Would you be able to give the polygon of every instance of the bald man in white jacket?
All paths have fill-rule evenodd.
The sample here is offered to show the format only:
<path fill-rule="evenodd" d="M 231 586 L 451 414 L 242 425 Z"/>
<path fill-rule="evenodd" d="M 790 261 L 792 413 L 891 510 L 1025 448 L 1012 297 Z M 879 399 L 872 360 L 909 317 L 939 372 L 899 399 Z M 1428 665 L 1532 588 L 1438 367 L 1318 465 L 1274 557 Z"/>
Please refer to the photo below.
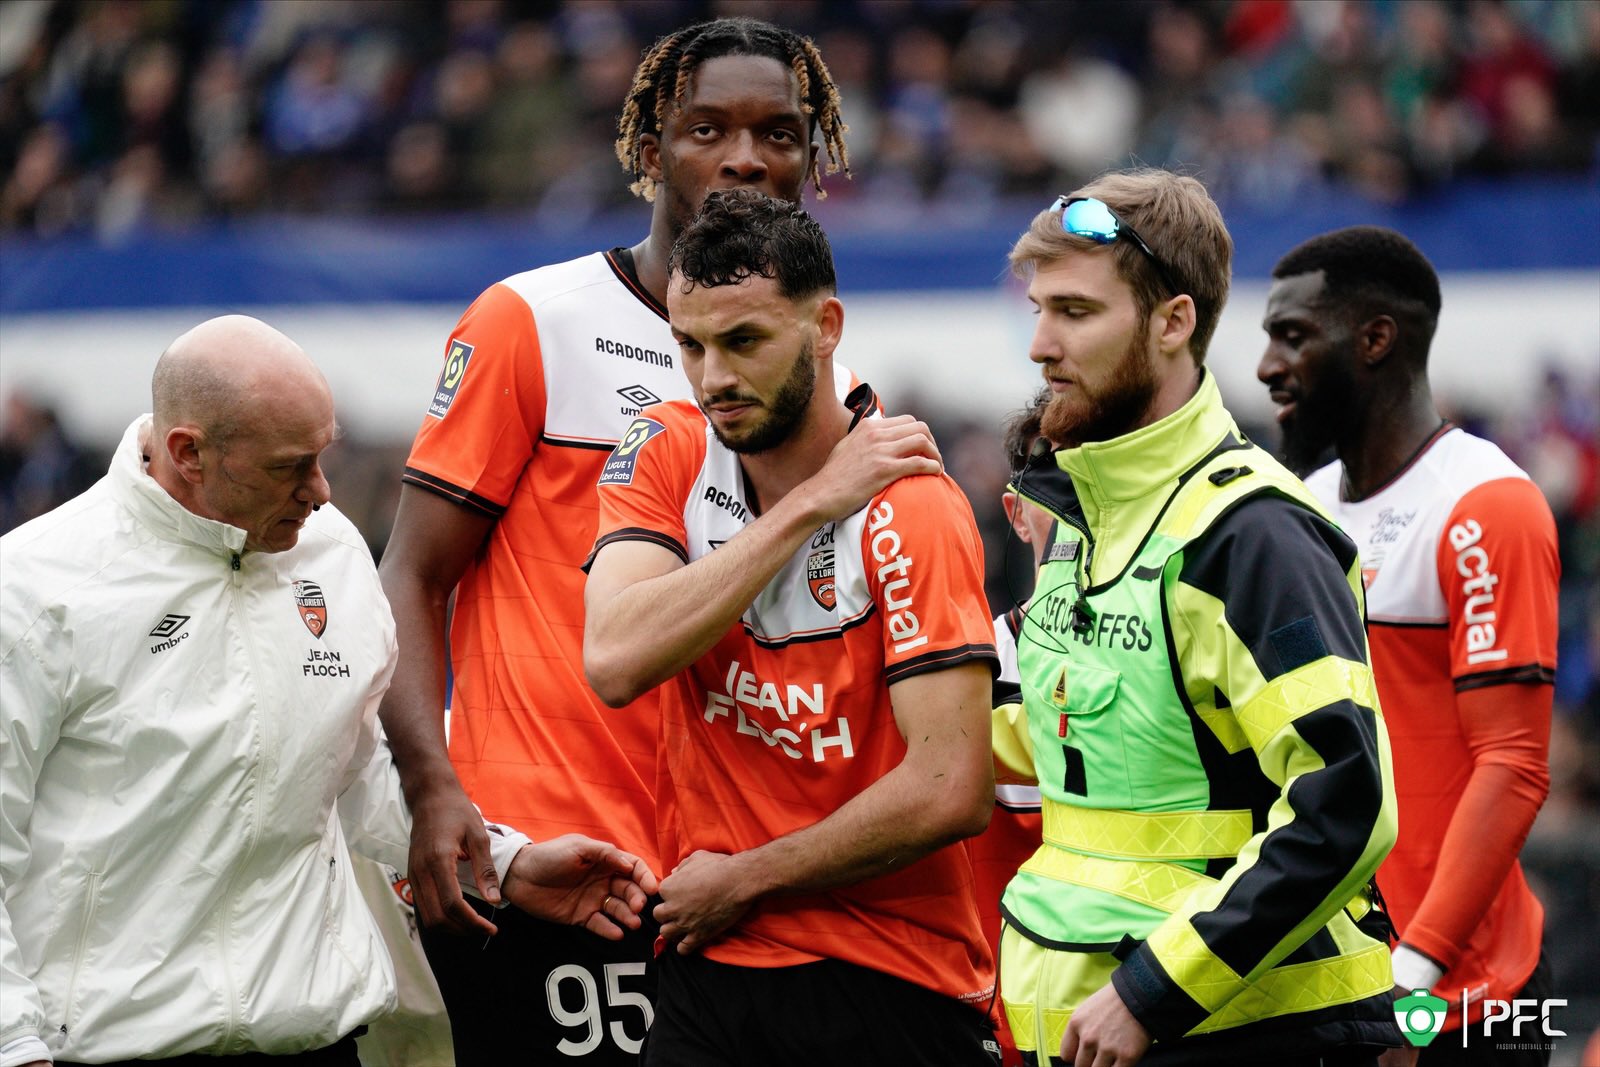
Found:
<path fill-rule="evenodd" d="M 156 365 L 152 413 L 129 426 L 105 478 L 81 496 L 0 540 L 0 1067 L 47 1062 L 103 1063 L 252 1053 L 311 1064 L 355 1065 L 354 1032 L 395 1004 L 395 974 L 349 869 L 347 843 L 403 870 L 408 854 L 408 820 L 375 712 L 396 663 L 395 629 L 368 550 L 352 524 L 331 505 L 319 458 L 338 433 L 326 380 L 295 343 L 258 320 L 231 315 L 204 323 L 177 340 Z M 493 827 L 494 872 L 481 872 L 492 898 L 614 938 L 632 927 L 655 880 L 642 862 L 608 845 L 575 836 L 535 845 L 508 828 Z"/>

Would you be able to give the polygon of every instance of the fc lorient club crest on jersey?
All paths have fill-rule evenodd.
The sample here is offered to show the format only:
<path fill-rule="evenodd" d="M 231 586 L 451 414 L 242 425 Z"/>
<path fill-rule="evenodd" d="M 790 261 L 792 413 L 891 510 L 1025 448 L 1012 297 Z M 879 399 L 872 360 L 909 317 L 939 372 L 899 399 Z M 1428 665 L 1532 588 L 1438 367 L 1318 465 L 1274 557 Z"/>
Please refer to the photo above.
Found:
<path fill-rule="evenodd" d="M 830 612 L 836 607 L 835 554 L 831 547 L 810 553 L 807 562 L 807 573 L 810 592 L 818 604 Z"/>
<path fill-rule="evenodd" d="M 319 639 L 323 636 L 327 626 L 327 611 L 326 602 L 322 589 L 317 583 L 307 580 L 294 580 L 293 585 L 293 593 L 297 609 L 301 619 L 313 636 Z"/>

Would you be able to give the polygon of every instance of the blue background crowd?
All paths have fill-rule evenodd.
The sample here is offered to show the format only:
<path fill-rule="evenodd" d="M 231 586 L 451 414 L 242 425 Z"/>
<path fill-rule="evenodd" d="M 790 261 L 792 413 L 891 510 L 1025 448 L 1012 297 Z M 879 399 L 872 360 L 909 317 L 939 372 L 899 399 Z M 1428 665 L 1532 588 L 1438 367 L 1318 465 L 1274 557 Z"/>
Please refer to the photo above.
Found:
<path fill-rule="evenodd" d="M 1600 121 L 1600 5 L 1569 0 L 1128 2 L 1124 0 L 912 0 L 691 2 L 687 0 L 595 0 L 564 4 L 523 0 L 7 0 L 0 63 L 0 227 L 47 236 L 85 230 L 105 235 L 269 212 L 388 214 L 457 210 L 519 210 L 572 227 L 628 199 L 611 154 L 617 110 L 644 44 L 698 17 L 735 13 L 774 18 L 817 39 L 843 92 L 857 181 L 835 192 L 905 216 L 944 200 L 980 213 L 1012 195 L 1036 196 L 1077 182 L 1121 158 L 1200 171 L 1221 203 L 1294 204 L 1341 186 L 1393 203 L 1468 175 L 1593 172 Z"/>

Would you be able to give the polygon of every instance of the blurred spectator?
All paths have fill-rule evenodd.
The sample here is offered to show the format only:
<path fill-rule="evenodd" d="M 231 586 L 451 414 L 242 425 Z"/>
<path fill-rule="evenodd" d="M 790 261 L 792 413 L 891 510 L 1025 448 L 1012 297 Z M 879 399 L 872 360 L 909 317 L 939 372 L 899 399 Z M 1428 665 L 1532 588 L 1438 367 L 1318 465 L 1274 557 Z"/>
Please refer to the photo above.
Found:
<path fill-rule="evenodd" d="M 771 16 L 818 37 L 836 68 L 860 179 L 839 195 L 870 202 L 875 218 L 912 225 L 928 202 L 955 204 L 974 217 L 1012 197 L 1035 201 L 1067 182 L 1131 160 L 1189 170 L 1210 182 L 1222 201 L 1282 206 L 1326 179 L 1388 203 L 1465 175 L 1592 169 L 1600 130 L 1600 3 L 1421 0 L 1233 0 L 1226 2 L 1071 0 L 891 0 L 844 4 L 675 0 L 538 3 L 479 0 L 394 4 L 339 0 L 295 4 L 220 0 L 205 5 L 109 0 L 72 4 L 0 2 L 0 231 L 46 235 L 98 229 L 103 235 L 269 211 L 527 209 L 553 224 L 576 226 L 623 201 L 612 173 L 613 103 L 624 91 L 643 42 L 666 28 L 727 9 Z"/>
<path fill-rule="evenodd" d="M 550 27 L 527 21 L 510 27 L 496 51 L 500 82 L 483 120 L 481 142 L 475 159 L 473 177 L 486 203 L 500 207 L 536 201 L 559 175 L 566 171 L 580 156 L 571 146 L 579 127 L 576 92 L 563 68 L 560 41 Z"/>
<path fill-rule="evenodd" d="M 1141 96 L 1136 81 L 1113 63 L 1069 50 L 1062 54 L 1054 66 L 1030 76 L 1021 89 L 1023 123 L 1044 154 L 1057 168 L 1056 186 L 1075 187 L 1105 168 L 1107 161 L 1123 159 L 1133 149 L 1137 135 Z"/>
<path fill-rule="evenodd" d="M 51 407 L 18 390 L 6 396 L 0 420 L 0 534 L 54 508 L 87 489 L 98 478 L 102 467 L 101 456 L 86 456 L 67 436 Z"/>

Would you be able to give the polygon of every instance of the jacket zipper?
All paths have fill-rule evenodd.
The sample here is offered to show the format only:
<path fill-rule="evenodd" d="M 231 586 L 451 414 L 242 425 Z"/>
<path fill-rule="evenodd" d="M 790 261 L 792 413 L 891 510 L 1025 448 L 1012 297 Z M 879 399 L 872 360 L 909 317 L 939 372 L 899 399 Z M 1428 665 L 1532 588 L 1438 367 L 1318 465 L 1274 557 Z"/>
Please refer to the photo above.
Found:
<path fill-rule="evenodd" d="M 86 948 L 98 905 L 99 888 L 103 874 L 93 870 L 88 877 L 86 902 L 73 957 L 73 966 L 64 1002 L 63 1021 L 59 1028 L 59 1034 L 64 1041 L 68 1036 L 70 1026 L 74 1021 L 76 988 L 82 969 Z"/>
<path fill-rule="evenodd" d="M 1093 627 L 1096 613 L 1088 601 L 1087 592 L 1090 585 L 1090 560 L 1094 550 L 1094 538 L 1086 525 L 1072 517 L 1058 514 L 1054 510 L 1046 510 L 1061 522 L 1080 533 L 1083 548 L 1077 564 L 1078 585 L 1076 599 L 1069 609 L 1069 624 L 1076 634 L 1083 635 Z"/>
<path fill-rule="evenodd" d="M 230 910 L 235 887 L 258 843 L 261 820 L 261 777 L 265 746 L 263 738 L 263 758 L 258 758 L 252 774 L 251 793 L 258 807 L 249 829 L 249 838 L 233 878 L 229 882 L 218 912 L 219 944 L 223 976 L 227 985 L 228 1014 L 221 1048 L 226 1051 L 234 1040 L 240 1025 L 241 991 L 232 967 Z M 230 561 L 230 584 L 241 630 L 246 630 L 245 620 L 248 595 L 244 596 L 245 605 L 241 607 L 241 553 L 233 552 Z M 246 631 L 242 642 L 247 649 L 252 646 Z"/>

